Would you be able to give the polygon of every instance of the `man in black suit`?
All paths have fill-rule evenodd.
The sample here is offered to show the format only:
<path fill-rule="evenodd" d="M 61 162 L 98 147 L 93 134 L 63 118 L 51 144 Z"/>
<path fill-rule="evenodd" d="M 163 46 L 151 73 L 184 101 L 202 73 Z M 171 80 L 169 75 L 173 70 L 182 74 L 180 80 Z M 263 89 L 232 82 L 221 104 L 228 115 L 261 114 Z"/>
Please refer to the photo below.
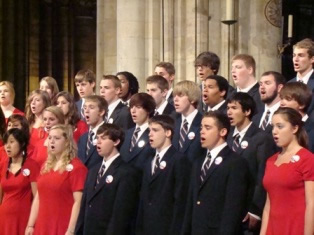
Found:
<path fill-rule="evenodd" d="M 202 147 L 207 149 L 208 152 L 194 162 L 190 181 L 188 201 L 184 221 L 182 234 L 187 235 L 206 235 L 229 234 L 241 234 L 241 228 L 242 220 L 245 216 L 246 202 L 248 195 L 248 184 L 249 172 L 246 160 L 234 153 L 227 145 L 226 140 L 230 126 L 229 120 L 226 115 L 218 111 L 211 111 L 203 116 L 201 127 L 201 141 Z"/>
<path fill-rule="evenodd" d="M 280 106 L 280 100 L 279 93 L 285 83 L 285 78 L 280 73 L 273 71 L 268 71 L 263 74 L 259 82 L 259 91 L 261 100 L 264 104 L 263 109 L 258 114 L 254 116 L 252 120 L 254 124 L 267 133 L 271 134 L 272 130 L 271 120 L 274 113 Z"/>
<path fill-rule="evenodd" d="M 136 207 L 138 199 L 139 182 L 140 180 L 135 170 L 123 162 L 118 149 L 123 140 L 124 135 L 122 129 L 112 124 L 104 124 L 97 130 L 97 152 L 104 159 L 92 168 L 88 173 L 87 179 L 84 188 L 80 211 L 75 231 L 75 234 L 84 235 L 93 234 L 91 235 L 120 234 L 130 234 L 136 211 Z"/>
<path fill-rule="evenodd" d="M 273 155 L 276 151 L 276 148 L 271 135 L 261 130 L 251 121 L 255 108 L 255 103 L 252 97 L 246 93 L 238 92 L 227 101 L 227 113 L 231 126 L 233 127 L 230 131 L 227 138 L 227 143 L 231 149 L 245 159 L 246 159 L 249 165 L 250 175 L 249 199 L 247 201 L 247 208 L 248 212 L 243 221 L 247 223 L 243 226 L 245 230 L 249 229 L 255 234 L 259 234 L 263 209 L 266 199 L 266 193 L 263 187 L 262 183 L 267 159 Z"/>
<path fill-rule="evenodd" d="M 289 82 L 297 82 L 295 81 L 301 82 L 307 85 L 312 91 L 314 94 L 314 72 L 313 68 L 314 62 L 314 43 L 311 39 L 307 38 L 306 38 L 295 44 L 293 48 L 293 61 L 294 69 L 297 73 L 296 77 L 290 80 Z M 307 111 L 309 115 L 313 112 L 314 108 L 314 98 L 312 98 L 311 104 Z"/>
<path fill-rule="evenodd" d="M 80 119 L 85 121 L 84 112 L 83 106 L 84 106 L 85 101 L 85 97 L 95 94 L 94 93 L 96 81 L 95 75 L 93 71 L 86 69 L 78 71 L 76 75 L 74 80 L 77 91 L 80 97 L 80 100 L 76 102 L 76 106 L 79 114 Z"/>
<path fill-rule="evenodd" d="M 313 140 L 314 133 L 313 135 L 314 129 L 314 122 L 313 117 L 310 117 L 307 113 L 307 111 L 310 106 L 313 94 L 309 87 L 305 84 L 300 82 L 289 82 L 281 89 L 280 93 L 281 103 L 281 107 L 288 107 L 292 108 L 296 110 L 301 114 L 303 123 L 304 123 L 304 127 L 309 137 L 309 141 L 310 149 L 313 153 L 314 151 L 313 147 L 314 139 Z"/>
<path fill-rule="evenodd" d="M 154 154 L 147 156 L 148 160 L 145 164 L 141 189 L 140 204 L 137 222 L 137 234 L 147 234 L 151 235 L 170 234 L 180 234 L 186 203 L 190 170 L 190 162 L 184 155 L 178 152 L 171 144 L 171 140 L 174 129 L 174 121 L 171 117 L 164 115 L 159 115 L 151 118 L 149 122 L 149 140 L 151 147 L 155 150 Z"/>
<path fill-rule="evenodd" d="M 167 92 L 166 99 L 171 105 L 175 104 L 173 102 L 173 87 L 175 76 L 175 68 L 173 64 L 169 62 L 159 62 L 155 67 L 155 74 L 163 77 L 168 81 L 169 87 L 168 91 Z"/>
<path fill-rule="evenodd" d="M 104 75 L 100 82 L 100 96 L 101 96 L 107 101 L 108 105 L 108 111 L 106 117 L 106 122 L 110 123 L 115 124 L 120 127 L 124 130 L 126 130 L 134 126 L 134 123 L 131 117 L 130 112 L 128 107 L 122 103 L 121 99 L 119 99 L 119 95 L 121 92 L 121 83 L 117 76 L 111 75 Z"/>
<path fill-rule="evenodd" d="M 153 151 L 149 144 L 149 139 L 148 135 L 149 131 L 148 126 L 148 122 L 149 118 L 153 116 L 156 107 L 154 99 L 149 95 L 145 93 L 138 93 L 133 95 L 130 101 L 130 109 L 132 118 L 136 126 L 126 131 L 125 139 L 121 147 L 121 153 L 123 153 L 123 160 L 127 163 L 135 167 L 142 172 L 145 162 L 147 158 Z"/>
<path fill-rule="evenodd" d="M 164 114 L 165 115 L 169 115 L 173 118 L 175 118 L 175 110 L 174 106 L 169 103 L 166 99 L 166 96 L 169 89 L 169 84 L 165 78 L 159 75 L 152 75 L 146 79 L 146 89 L 147 93 L 153 97 L 155 101 L 156 105 L 156 109 L 154 115 L 160 115 Z"/>
<path fill-rule="evenodd" d="M 98 154 L 95 146 L 96 134 L 98 129 L 104 122 L 104 117 L 108 106 L 106 101 L 100 96 L 94 95 L 85 97 L 85 102 L 83 106 L 84 108 L 84 114 L 86 122 L 89 126 L 89 131 L 81 136 L 78 142 L 78 156 L 88 169 L 91 169 L 95 165 L 102 161 L 102 158 Z"/>
<path fill-rule="evenodd" d="M 259 85 L 255 77 L 256 64 L 254 59 L 251 55 L 245 54 L 237 54 L 239 55 L 235 55 L 232 59 L 232 71 L 231 69 L 232 76 L 234 83 L 236 86 L 236 90 L 237 92 L 241 92 L 248 93 L 254 100 L 256 104 L 257 109 L 255 110 L 257 111 L 254 115 L 259 112 L 261 112 L 264 105 L 263 104 L 260 97 L 259 90 Z"/>
<path fill-rule="evenodd" d="M 172 142 L 173 146 L 180 152 L 185 154 L 189 159 L 192 162 L 201 155 L 204 150 L 201 147 L 199 139 L 200 137 L 198 134 L 200 129 L 200 125 L 202 117 L 201 113 L 197 109 L 198 103 L 200 99 L 200 90 L 197 84 L 191 81 L 185 80 L 177 83 L 174 89 L 174 103 L 177 114 L 178 112 L 175 122 L 175 127 L 174 136 Z"/>
<path fill-rule="evenodd" d="M 227 110 L 227 105 L 226 100 L 228 92 L 229 85 L 227 80 L 225 78 L 218 75 L 211 75 L 206 78 L 204 82 L 203 99 L 208 108 L 206 111 L 213 111 L 218 110 L 226 114 Z"/>

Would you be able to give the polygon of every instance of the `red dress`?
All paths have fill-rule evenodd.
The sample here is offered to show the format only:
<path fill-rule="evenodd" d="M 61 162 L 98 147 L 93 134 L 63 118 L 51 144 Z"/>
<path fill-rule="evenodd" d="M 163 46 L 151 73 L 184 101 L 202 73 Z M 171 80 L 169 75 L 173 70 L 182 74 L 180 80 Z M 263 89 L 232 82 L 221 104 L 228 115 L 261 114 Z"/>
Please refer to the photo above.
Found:
<path fill-rule="evenodd" d="M 41 128 L 32 128 L 30 132 L 30 136 L 28 148 L 27 147 L 28 156 L 32 158 L 34 153 L 35 146 L 37 145 L 39 141 L 45 138 L 46 133 L 44 129 L 45 128 L 39 127 Z"/>
<path fill-rule="evenodd" d="M 61 173 L 52 170 L 49 172 L 39 176 L 38 179 L 39 209 L 37 220 L 35 224 L 34 235 L 64 235 L 67 230 L 71 214 L 72 207 L 74 202 L 73 196 L 73 192 L 82 191 L 84 187 L 85 180 L 87 173 L 87 168 L 82 164 L 78 158 L 74 158 L 67 167 L 67 170 Z"/>
<path fill-rule="evenodd" d="M 85 121 L 79 120 L 76 125 L 76 127 L 73 133 L 73 136 L 76 143 L 77 143 L 79 139 L 82 135 L 88 131 L 88 126 Z"/>
<path fill-rule="evenodd" d="M 47 146 L 45 146 L 45 143 L 47 139 L 48 135 L 47 131 L 42 134 L 43 136 L 43 138 L 38 139 L 36 144 L 33 149 L 33 154 L 32 152 L 31 158 L 33 159 L 39 164 L 40 168 L 41 168 L 44 163 L 47 159 L 48 155 L 47 150 Z"/>
<path fill-rule="evenodd" d="M 278 153 L 268 159 L 266 166 L 263 182 L 265 188 L 268 193 L 270 202 L 270 209 L 267 230 L 267 235 L 289 235 L 287 234 L 295 235 L 304 234 L 305 206 L 305 188 L 304 181 L 314 181 L 314 155 L 306 149 L 302 148 L 292 158 L 291 162 L 282 164 L 278 167 L 274 164 L 279 154 Z"/>
<path fill-rule="evenodd" d="M 15 107 L 12 113 L 12 116 L 14 114 L 18 114 L 22 116 L 24 116 L 24 113 L 20 110 L 16 108 Z M 5 121 L 7 125 L 8 119 L 9 118 L 5 118 Z"/>
<path fill-rule="evenodd" d="M 19 174 L 15 175 L 9 172 L 7 178 L 5 177 L 7 169 L 6 167 L 2 168 L 1 175 L 1 185 L 4 196 L 2 202 L 0 206 L 0 235 L 15 235 L 24 234 L 27 224 L 30 212 L 32 200 L 31 182 L 36 182 L 39 174 L 39 167 L 36 162 L 31 159 L 27 158 Z"/>

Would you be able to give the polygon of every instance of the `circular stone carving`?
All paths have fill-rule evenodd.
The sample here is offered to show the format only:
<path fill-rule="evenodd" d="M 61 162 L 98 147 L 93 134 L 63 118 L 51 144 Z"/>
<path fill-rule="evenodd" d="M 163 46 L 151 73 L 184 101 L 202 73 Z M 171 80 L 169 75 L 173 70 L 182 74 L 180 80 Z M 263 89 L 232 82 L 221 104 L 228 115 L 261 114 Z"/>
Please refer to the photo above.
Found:
<path fill-rule="evenodd" d="M 281 28 L 282 23 L 282 0 L 269 0 L 265 7 L 265 16 L 269 23 L 270 22 L 273 26 Z"/>

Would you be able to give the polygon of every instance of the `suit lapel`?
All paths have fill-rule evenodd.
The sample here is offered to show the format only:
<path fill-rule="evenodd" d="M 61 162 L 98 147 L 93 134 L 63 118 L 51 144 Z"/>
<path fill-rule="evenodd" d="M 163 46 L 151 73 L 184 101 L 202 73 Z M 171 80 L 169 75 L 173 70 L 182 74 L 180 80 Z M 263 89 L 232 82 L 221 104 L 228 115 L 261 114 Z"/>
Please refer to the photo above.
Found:
<path fill-rule="evenodd" d="M 195 138 L 196 136 L 199 133 L 200 125 L 199 126 L 200 121 L 201 117 L 202 119 L 202 115 L 198 112 L 194 119 L 188 132 L 185 138 L 184 145 L 181 151 L 184 152 L 185 152 Z M 192 139 L 189 138 L 189 134 L 191 133 L 194 133 L 194 138 Z M 180 134 L 180 129 L 179 132 Z"/>
<path fill-rule="evenodd" d="M 114 110 L 108 120 L 112 119 L 112 123 L 117 119 L 123 105 L 120 101 L 119 103 Z"/>
<path fill-rule="evenodd" d="M 129 159 L 128 161 L 132 160 L 138 153 L 142 151 L 142 148 L 143 150 L 148 143 L 149 143 L 148 134 L 149 133 L 148 128 L 142 133 L 142 134 L 136 143 L 133 149 L 132 148 L 132 153 L 131 151 L 129 155 Z"/>
<path fill-rule="evenodd" d="M 240 143 L 240 147 L 239 147 L 237 152 L 240 156 L 244 150 L 248 147 L 251 141 L 251 139 L 258 131 L 258 129 L 254 124 L 253 122 L 246 132 Z M 245 147 L 241 147 L 246 145 L 241 144 L 245 142 L 245 141 L 247 142 L 247 146 Z"/>

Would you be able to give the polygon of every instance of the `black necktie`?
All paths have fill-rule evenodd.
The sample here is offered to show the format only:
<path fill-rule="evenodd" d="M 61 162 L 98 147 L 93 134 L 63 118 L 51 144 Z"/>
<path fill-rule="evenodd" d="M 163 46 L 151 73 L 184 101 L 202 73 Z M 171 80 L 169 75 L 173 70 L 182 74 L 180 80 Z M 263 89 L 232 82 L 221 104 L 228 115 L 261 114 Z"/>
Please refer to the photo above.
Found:
<path fill-rule="evenodd" d="M 179 144 L 180 148 L 184 148 L 183 147 L 185 140 L 188 130 L 188 123 L 186 119 L 185 119 L 182 126 L 180 130 L 180 135 Z"/>
<path fill-rule="evenodd" d="M 86 157 L 87 157 L 89 153 L 91 148 L 92 148 L 93 144 L 93 138 L 94 134 L 93 131 L 90 131 L 88 137 L 88 139 L 86 149 Z"/>
<path fill-rule="evenodd" d="M 209 151 L 206 156 L 206 158 L 205 162 L 202 167 L 201 169 L 201 173 L 200 177 L 202 184 L 205 179 L 207 174 L 210 167 L 211 159 L 211 155 Z"/>
<path fill-rule="evenodd" d="M 237 152 L 238 148 L 239 150 L 240 144 L 240 140 L 239 142 L 240 138 L 240 134 L 239 133 L 237 134 L 233 137 L 232 150 L 235 152 Z"/>
<path fill-rule="evenodd" d="M 138 136 L 138 135 L 140 131 L 140 127 L 137 127 L 134 132 L 131 140 L 131 146 L 129 150 L 131 152 L 133 149 L 136 143 Z"/>
<path fill-rule="evenodd" d="M 104 174 L 106 168 L 104 163 L 103 162 L 100 168 L 97 176 L 96 185 L 98 185 L 100 181 Z"/>
<path fill-rule="evenodd" d="M 262 130 L 265 130 L 268 124 L 269 119 L 270 115 L 270 111 L 268 110 L 266 113 L 265 117 L 261 125 Z"/>
<path fill-rule="evenodd" d="M 154 167 L 152 174 L 153 175 L 157 172 L 160 167 L 160 157 L 158 153 L 155 158 L 155 162 Z"/>

